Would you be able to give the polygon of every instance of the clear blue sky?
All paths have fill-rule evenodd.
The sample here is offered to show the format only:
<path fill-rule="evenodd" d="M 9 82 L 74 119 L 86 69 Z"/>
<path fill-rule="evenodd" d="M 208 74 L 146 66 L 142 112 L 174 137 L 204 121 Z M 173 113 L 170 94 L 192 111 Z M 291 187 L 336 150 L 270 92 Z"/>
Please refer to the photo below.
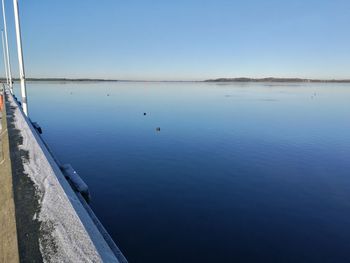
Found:
<path fill-rule="evenodd" d="M 22 24 L 25 63 L 28 77 L 76 77 L 159 80 L 192 80 L 222 77 L 237 77 L 241 76 L 258 77 L 272 76 L 279 77 L 338 78 L 350 78 L 350 0 L 344 0 L 214 0 L 210 1 L 184 0 L 169 1 L 161 0 L 128 1 L 110 0 L 69 0 L 51 1 L 43 0 L 27 1 L 19 0 Z M 12 67 L 17 72 L 17 56 L 15 44 L 12 0 L 6 0 L 10 38 Z M 3 68 L 2 62 L 0 68 L 2 76 Z"/>

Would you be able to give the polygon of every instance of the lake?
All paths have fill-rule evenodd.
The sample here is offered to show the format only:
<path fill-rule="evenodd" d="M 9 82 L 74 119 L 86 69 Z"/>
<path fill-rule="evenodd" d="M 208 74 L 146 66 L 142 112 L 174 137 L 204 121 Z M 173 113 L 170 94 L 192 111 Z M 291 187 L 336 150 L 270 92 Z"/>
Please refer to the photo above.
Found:
<path fill-rule="evenodd" d="M 350 262 L 350 84 L 278 83 L 218 83 L 104 82 L 79 83 L 29 82 L 28 87 L 29 112 L 32 120 L 38 122 L 43 129 L 43 136 L 62 162 L 71 163 L 88 185 L 92 196 L 92 208 L 130 262 Z M 16 93 L 20 98 L 17 86 Z"/>

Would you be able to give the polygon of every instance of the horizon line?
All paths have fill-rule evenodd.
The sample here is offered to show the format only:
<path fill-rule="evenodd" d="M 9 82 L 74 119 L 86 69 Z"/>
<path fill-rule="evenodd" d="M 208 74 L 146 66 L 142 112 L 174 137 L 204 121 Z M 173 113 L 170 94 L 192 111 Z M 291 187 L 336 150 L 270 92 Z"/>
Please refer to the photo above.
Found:
<path fill-rule="evenodd" d="M 81 77 L 77 78 L 57 77 L 29 77 L 25 79 L 28 81 L 82 81 L 80 82 L 87 81 L 93 81 L 118 82 L 116 81 L 123 82 L 272 82 L 332 82 L 350 82 L 350 78 L 332 78 L 324 79 L 312 78 L 290 77 L 264 77 L 260 78 L 242 77 L 225 77 L 208 79 L 196 80 L 146 80 L 138 79 L 140 80 L 126 79 L 102 78 L 87 78 Z M 0 77 L 0 81 L 5 81 L 8 80 L 4 77 Z M 20 80 L 19 78 L 11 78 L 16 82 Z"/>

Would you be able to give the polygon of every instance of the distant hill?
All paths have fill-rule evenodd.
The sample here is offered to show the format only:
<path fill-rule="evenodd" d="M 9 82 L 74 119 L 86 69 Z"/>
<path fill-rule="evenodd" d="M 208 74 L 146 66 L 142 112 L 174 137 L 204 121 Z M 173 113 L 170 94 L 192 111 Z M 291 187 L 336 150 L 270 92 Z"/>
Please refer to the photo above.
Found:
<path fill-rule="evenodd" d="M 303 83 L 307 82 L 316 83 L 350 83 L 350 79 L 337 80 L 337 79 L 324 80 L 318 79 L 312 79 L 292 78 L 275 78 L 271 77 L 267 78 L 246 78 L 243 77 L 239 78 L 222 78 L 205 80 L 205 82 L 286 82 Z"/>

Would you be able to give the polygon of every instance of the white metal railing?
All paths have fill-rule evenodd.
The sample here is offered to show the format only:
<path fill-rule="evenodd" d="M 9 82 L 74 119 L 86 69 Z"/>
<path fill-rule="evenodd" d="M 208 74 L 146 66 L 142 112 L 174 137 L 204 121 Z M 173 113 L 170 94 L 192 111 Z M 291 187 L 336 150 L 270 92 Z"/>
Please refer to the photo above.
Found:
<path fill-rule="evenodd" d="M 9 81 L 8 74 L 7 63 L 5 44 L 4 36 L 4 32 L 2 29 L 1 32 L 2 40 L 3 52 L 4 66 L 6 78 L 7 84 L 8 87 L 9 85 Z"/>
<path fill-rule="evenodd" d="M 3 19 L 4 25 L 4 40 L 5 48 L 7 69 L 8 75 L 8 83 L 11 93 L 13 93 L 13 87 L 12 76 L 10 60 L 9 47 L 8 43 L 7 24 L 6 19 L 5 4 L 5 0 L 2 0 Z"/>
<path fill-rule="evenodd" d="M 13 0 L 16 36 L 17 48 L 19 67 L 20 83 L 21 95 L 22 99 L 21 100 L 21 104 L 24 114 L 28 117 L 28 108 L 26 86 L 26 82 L 25 75 L 23 54 L 22 45 L 21 31 L 20 22 L 18 2 L 17 0 Z M 5 2 L 6 1 L 2 0 L 2 8 L 4 29 L 2 32 L 2 38 L 4 61 L 5 73 L 7 81 L 7 86 L 13 95 L 13 85 L 11 67 L 9 50 L 8 43 L 7 24 L 6 17 Z"/>
<path fill-rule="evenodd" d="M 20 23 L 19 13 L 18 0 L 13 0 L 14 11 L 15 23 L 16 32 L 17 48 L 18 55 L 19 69 L 21 87 L 22 103 L 23 112 L 24 112 L 27 117 L 28 115 L 28 106 L 27 101 L 26 84 L 25 75 L 24 64 L 22 46 L 21 32 Z"/>

